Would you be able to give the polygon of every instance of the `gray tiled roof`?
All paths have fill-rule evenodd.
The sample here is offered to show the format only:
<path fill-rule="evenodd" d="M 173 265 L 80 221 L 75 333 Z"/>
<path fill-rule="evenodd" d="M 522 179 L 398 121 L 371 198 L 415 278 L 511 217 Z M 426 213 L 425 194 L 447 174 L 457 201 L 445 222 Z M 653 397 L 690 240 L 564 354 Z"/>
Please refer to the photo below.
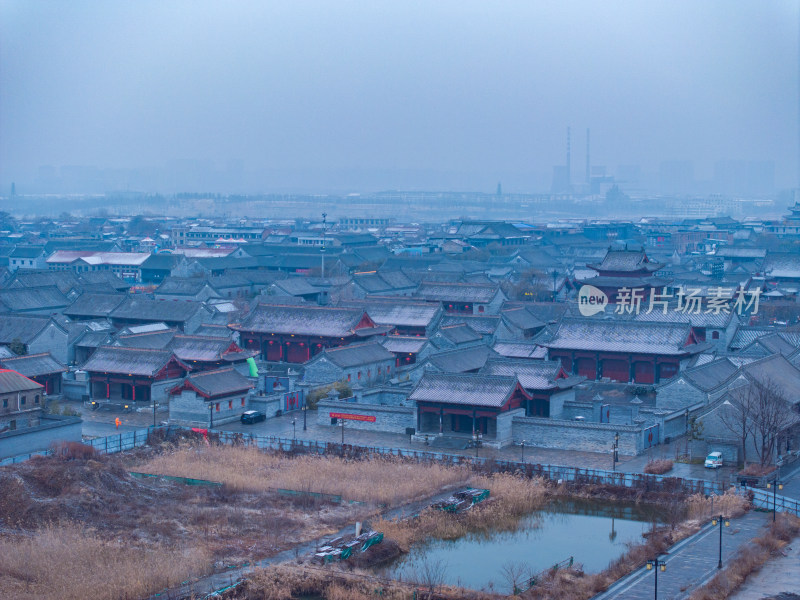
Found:
<path fill-rule="evenodd" d="M 28 343 L 49 324 L 51 318 L 46 316 L 32 315 L 14 315 L 6 314 L 0 316 L 0 343 L 4 344 L 8 344 L 17 339 L 26 344 Z"/>
<path fill-rule="evenodd" d="M 497 356 L 488 346 L 482 345 L 478 345 L 437 353 L 428 357 L 428 361 L 443 371 L 447 372 L 456 373 L 472 371 L 476 371 L 484 366 L 486 362 L 489 358 Z"/>
<path fill-rule="evenodd" d="M 155 376 L 169 361 L 174 356 L 170 350 L 159 350 L 110 346 L 102 346 L 96 350 L 81 368 L 86 371 L 95 372 L 138 375 L 149 377 Z"/>
<path fill-rule="evenodd" d="M 67 308 L 63 312 L 66 316 L 73 317 L 106 317 L 125 300 L 126 294 L 109 294 L 83 293 Z"/>
<path fill-rule="evenodd" d="M 525 308 L 520 307 L 503 310 L 501 313 L 501 317 L 509 322 L 513 326 L 523 330 L 529 330 L 543 327 L 546 324 Z"/>
<path fill-rule="evenodd" d="M 497 285 L 489 285 L 458 283 L 440 283 L 422 282 L 416 292 L 415 295 L 429 301 L 452 302 L 479 303 L 490 303 L 500 289 Z"/>
<path fill-rule="evenodd" d="M 7 287 L 11 288 L 30 287 L 56 286 L 64 294 L 68 293 L 79 285 L 78 276 L 72 271 L 57 271 L 41 270 L 26 272 L 22 270 L 18 270 L 15 274 L 13 279 Z"/>
<path fill-rule="evenodd" d="M 176 328 L 158 331 L 130 334 L 121 334 L 117 336 L 113 345 L 117 346 L 135 348 L 165 349 L 172 340 L 177 332 Z"/>
<path fill-rule="evenodd" d="M 503 357 L 514 358 L 543 359 L 547 356 L 547 349 L 535 343 L 529 342 L 505 341 L 496 341 L 492 347 L 495 352 Z"/>
<path fill-rule="evenodd" d="M 13 370 L 0 370 L 0 394 L 27 391 L 43 390 L 44 386 L 37 383 L 25 376 Z"/>
<path fill-rule="evenodd" d="M 333 363 L 341 368 L 349 368 L 384 361 L 394 361 L 395 355 L 378 342 L 368 342 L 366 343 L 352 344 L 341 347 L 324 349 L 320 356 L 324 356 Z"/>
<path fill-rule="evenodd" d="M 592 264 L 588 266 L 599 271 L 618 271 L 622 272 L 627 271 L 631 272 L 636 271 L 643 270 L 651 272 L 659 269 L 663 264 L 650 262 L 643 251 L 615 250 L 609 250 L 600 264 Z"/>
<path fill-rule="evenodd" d="M 456 345 L 479 341 L 483 338 L 466 324 L 460 323 L 452 325 L 444 326 L 439 328 L 438 332 Z"/>
<path fill-rule="evenodd" d="M 110 318 L 117 319 L 174 322 L 183 322 L 189 320 L 202 307 L 202 303 L 190 301 L 156 300 L 137 295 L 128 298 L 117 308 L 111 312 Z"/>
<path fill-rule="evenodd" d="M 380 342 L 388 351 L 395 353 L 417 353 L 423 349 L 428 342 L 428 338 L 416 336 L 404 336 L 391 335 L 378 338 Z"/>
<path fill-rule="evenodd" d="M 232 330 L 225 325 L 219 325 L 207 323 L 203 323 L 193 333 L 192 335 L 224 338 L 227 339 L 231 339 L 233 334 Z"/>
<path fill-rule="evenodd" d="M 190 374 L 185 381 L 190 384 L 198 390 L 203 395 L 210 398 L 225 396 L 241 392 L 244 393 L 254 387 L 254 383 L 231 367 L 216 370 Z M 183 386 L 178 386 L 178 389 Z"/>
<path fill-rule="evenodd" d="M 737 373 L 738 367 L 727 359 L 723 358 L 695 367 L 686 370 L 682 373 L 685 379 L 703 391 L 710 391 L 725 383 Z"/>
<path fill-rule="evenodd" d="M 305 278 L 299 277 L 292 277 L 276 281 L 272 285 L 289 295 L 294 296 L 298 296 L 311 295 L 319 293 L 320 289 L 310 284 Z"/>
<path fill-rule="evenodd" d="M 61 292 L 56 286 L 48 286 L 44 287 L 31 287 L 12 289 L 6 289 L 0 290 L 0 302 L 12 311 L 19 311 L 53 309 L 61 309 L 66 307 L 71 303 Z"/>
<path fill-rule="evenodd" d="M 565 318 L 551 340 L 541 344 L 552 349 L 587 350 L 605 352 L 638 353 L 676 356 L 692 354 L 697 349 L 690 347 L 686 347 L 686 343 L 690 336 L 690 324 L 682 324 L 608 320 L 602 319 L 569 319 Z"/>
<path fill-rule="evenodd" d="M 230 325 L 234 329 L 240 331 L 250 331 L 281 334 L 294 334 L 329 337 L 345 337 L 352 336 L 356 327 L 364 316 L 364 310 L 313 306 L 302 306 L 268 305 L 259 303 L 245 319 L 241 324 Z"/>
<path fill-rule="evenodd" d="M 444 314 L 441 319 L 439 326 L 444 327 L 459 324 L 468 324 L 473 330 L 482 335 L 493 335 L 497 329 L 501 321 L 501 317 L 494 315 L 466 315 Z"/>
<path fill-rule="evenodd" d="M 557 388 L 556 378 L 562 370 L 560 361 L 540 361 L 524 360 L 490 359 L 479 373 L 488 375 L 511 376 L 518 378 L 522 386 L 527 390 L 547 390 Z"/>
<path fill-rule="evenodd" d="M 201 292 L 208 284 L 205 278 L 195 277 L 166 277 L 153 293 L 161 295 L 168 295 L 195 296 Z"/>
<path fill-rule="evenodd" d="M 440 307 L 431 303 L 407 302 L 383 302 L 371 300 L 367 302 L 341 302 L 339 306 L 353 306 L 364 307 L 375 323 L 379 325 L 386 325 L 416 327 L 429 327 L 435 320 L 441 311 Z"/>
<path fill-rule="evenodd" d="M 800 278 L 800 255 L 796 253 L 775 253 L 769 252 L 764 260 L 763 269 L 767 277 L 786 278 Z"/>
<path fill-rule="evenodd" d="M 437 402 L 453 404 L 492 407 L 498 408 L 503 406 L 517 387 L 519 383 L 516 377 L 491 376 L 476 374 L 459 374 L 426 372 L 410 395 L 409 400 L 416 402 Z"/>
<path fill-rule="evenodd" d="M 775 384 L 789 402 L 796 404 L 800 402 L 800 370 L 791 363 L 781 353 L 773 355 L 742 366 L 742 372 L 751 380 L 765 385 Z"/>
<path fill-rule="evenodd" d="M 206 361 L 215 362 L 223 359 L 226 352 L 231 345 L 233 341 L 224 338 L 193 335 L 179 335 L 174 336 L 167 347 L 172 350 L 178 358 L 186 362 L 195 361 Z"/>
<path fill-rule="evenodd" d="M 676 310 L 677 304 L 670 304 L 665 315 L 663 311 L 663 307 L 655 304 L 652 311 L 648 313 L 649 305 L 645 300 L 642 304 L 642 309 L 639 314 L 632 317 L 636 321 L 645 321 L 667 323 L 689 323 L 694 327 L 722 329 L 726 328 L 734 316 L 734 312 L 725 313 L 721 311 L 716 314 L 714 312 L 706 313 L 704 309 L 699 313 L 693 313 L 687 314 Z"/>
<path fill-rule="evenodd" d="M 54 373 L 66 372 L 67 368 L 48 353 L 34 354 L 0 360 L 0 366 L 6 369 L 11 369 L 29 377 Z"/>

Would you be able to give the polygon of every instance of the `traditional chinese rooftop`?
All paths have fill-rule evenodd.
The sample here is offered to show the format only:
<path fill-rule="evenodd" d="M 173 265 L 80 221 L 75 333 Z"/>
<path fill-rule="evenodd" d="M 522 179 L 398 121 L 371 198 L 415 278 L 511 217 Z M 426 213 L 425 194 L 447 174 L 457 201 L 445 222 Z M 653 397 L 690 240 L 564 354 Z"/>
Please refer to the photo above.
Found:
<path fill-rule="evenodd" d="M 327 337 L 346 337 L 353 336 L 359 328 L 371 328 L 375 324 L 363 309 L 354 309 L 311 306 L 295 306 L 258 304 L 241 324 L 231 324 L 233 330 L 266 333 L 305 335 Z"/>
<path fill-rule="evenodd" d="M 664 323 L 594 319 L 579 319 L 565 318 L 551 340 L 541 344 L 552 349 L 587 350 L 602 352 L 629 353 L 678 356 L 694 354 L 701 350 L 695 341 L 689 323 Z"/>
<path fill-rule="evenodd" d="M 440 373 L 426 372 L 410 395 L 409 400 L 416 402 L 432 402 L 500 408 L 504 406 L 514 392 L 519 390 L 524 397 L 528 397 L 516 377 L 494 376 L 488 375 Z"/>

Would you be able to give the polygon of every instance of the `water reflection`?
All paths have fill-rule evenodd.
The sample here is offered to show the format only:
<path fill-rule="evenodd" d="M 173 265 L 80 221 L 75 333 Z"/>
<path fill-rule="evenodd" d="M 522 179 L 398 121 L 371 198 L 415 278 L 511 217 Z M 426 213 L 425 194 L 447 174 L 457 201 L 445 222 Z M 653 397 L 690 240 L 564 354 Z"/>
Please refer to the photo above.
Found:
<path fill-rule="evenodd" d="M 588 572 L 599 572 L 625 551 L 629 543 L 642 542 L 642 534 L 650 530 L 652 522 L 660 520 L 658 510 L 654 507 L 623 503 L 570 500 L 554 502 L 544 510 L 530 515 L 522 520 L 518 529 L 512 532 L 495 532 L 489 535 L 469 536 L 449 541 L 436 540 L 413 547 L 410 553 L 385 569 L 386 575 L 405 580 L 420 580 L 420 573 L 430 572 L 430 565 L 447 564 L 444 583 L 503 592 L 509 591 L 503 572 L 512 563 L 523 563 L 530 572 L 539 572 L 571 556 Z"/>

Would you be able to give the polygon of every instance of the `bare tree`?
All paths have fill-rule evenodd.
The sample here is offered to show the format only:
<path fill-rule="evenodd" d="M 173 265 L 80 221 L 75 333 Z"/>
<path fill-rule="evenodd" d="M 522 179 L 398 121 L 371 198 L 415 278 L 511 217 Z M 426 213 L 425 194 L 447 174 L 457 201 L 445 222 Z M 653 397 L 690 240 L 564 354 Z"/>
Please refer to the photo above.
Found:
<path fill-rule="evenodd" d="M 722 423 L 730 432 L 736 435 L 742 449 L 742 459 L 745 467 L 747 467 L 747 443 L 751 436 L 752 426 L 754 398 L 750 386 L 742 386 L 730 391 L 726 399 L 721 406 L 719 415 Z"/>
<path fill-rule="evenodd" d="M 432 598 L 437 589 L 444 584 L 447 567 L 446 563 L 440 559 L 437 560 L 425 559 L 418 564 L 414 571 L 414 580 L 419 584 L 427 588 L 429 598 Z"/>
<path fill-rule="evenodd" d="M 531 579 L 531 571 L 529 565 L 520 561 L 507 561 L 501 568 L 501 574 L 513 596 L 523 591 L 523 585 Z"/>
<path fill-rule="evenodd" d="M 750 386 L 752 390 L 754 413 L 751 420 L 753 434 L 756 441 L 756 451 L 762 467 L 769 464 L 774 456 L 778 438 L 784 431 L 798 420 L 798 416 L 792 409 L 792 405 L 786 397 L 783 388 L 771 379 L 760 382 L 756 381 Z"/>
<path fill-rule="evenodd" d="M 742 447 L 743 461 L 747 467 L 747 441 L 752 440 L 759 462 L 762 467 L 770 463 L 774 455 L 778 438 L 785 430 L 798 420 L 798 415 L 793 411 L 791 403 L 787 399 L 781 386 L 771 379 L 760 381 L 753 381 L 748 385 L 732 390 L 723 404 L 720 414 L 720 419 L 727 429 L 736 435 Z"/>

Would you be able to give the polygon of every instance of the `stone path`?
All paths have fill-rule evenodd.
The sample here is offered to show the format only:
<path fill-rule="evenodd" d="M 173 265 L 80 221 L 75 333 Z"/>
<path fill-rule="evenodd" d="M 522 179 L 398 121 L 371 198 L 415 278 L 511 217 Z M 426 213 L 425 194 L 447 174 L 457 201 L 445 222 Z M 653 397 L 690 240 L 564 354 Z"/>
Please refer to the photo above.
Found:
<path fill-rule="evenodd" d="M 661 556 L 667 562 L 666 571 L 658 573 L 658 598 L 662 600 L 680 600 L 688 597 L 692 590 L 702 585 L 717 573 L 719 550 L 719 525 L 713 527 L 709 524 L 698 533 L 674 546 L 668 553 Z M 760 534 L 763 528 L 772 519 L 768 514 L 751 511 L 742 517 L 732 520 L 729 528 L 723 528 L 722 545 L 722 556 L 723 564 L 733 556 L 738 548 Z M 605 592 L 596 596 L 593 600 L 650 600 L 654 598 L 654 572 L 641 568 L 614 584 Z"/>
<path fill-rule="evenodd" d="M 784 550 L 784 555 L 770 560 L 762 568 L 759 572 L 749 577 L 738 591 L 729 598 L 732 600 L 760 600 L 768 596 L 776 596 L 784 592 L 800 594 L 800 538 L 795 538 Z"/>

